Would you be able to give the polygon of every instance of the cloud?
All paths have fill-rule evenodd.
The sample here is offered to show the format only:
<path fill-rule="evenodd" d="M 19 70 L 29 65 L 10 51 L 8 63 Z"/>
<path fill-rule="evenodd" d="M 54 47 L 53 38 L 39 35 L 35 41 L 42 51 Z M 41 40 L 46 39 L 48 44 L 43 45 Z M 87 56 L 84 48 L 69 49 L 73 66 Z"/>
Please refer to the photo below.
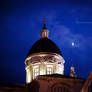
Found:
<path fill-rule="evenodd" d="M 52 30 L 53 30 L 51 34 L 54 34 L 52 35 L 51 36 L 52 40 L 56 39 L 55 40 L 56 42 L 60 42 L 57 44 L 60 46 L 62 46 L 66 48 L 72 48 L 72 42 L 76 43 L 75 44 L 74 47 L 76 47 L 81 50 L 89 49 L 88 48 L 88 47 L 92 48 L 92 42 L 91 44 L 92 38 L 92 37 L 87 37 L 80 33 L 73 33 L 71 28 L 69 28 L 64 25 L 62 25 L 58 22 L 57 21 L 55 25 L 55 21 L 53 25 L 52 23 L 53 27 Z"/>
<path fill-rule="evenodd" d="M 57 42 L 59 40 L 60 41 L 60 45 L 63 45 L 64 47 L 68 47 L 66 46 L 71 47 L 72 46 L 72 42 L 73 42 L 75 43 L 75 47 L 79 47 L 80 42 L 80 38 L 82 40 L 85 38 L 80 34 L 73 34 L 71 31 L 71 29 L 66 27 L 66 26 L 58 24 L 59 25 L 55 25 L 52 30 L 53 30 L 52 40 L 53 39 L 55 39 Z"/>
<path fill-rule="evenodd" d="M 58 16 L 59 12 L 57 11 L 52 11 L 48 10 L 50 11 L 41 11 L 39 14 L 40 18 L 38 18 L 39 20 L 37 21 L 42 21 L 43 20 L 43 16 L 46 16 L 47 28 L 51 29 L 50 30 L 50 39 L 51 39 L 56 42 L 57 45 L 61 47 L 61 46 L 65 48 L 72 48 L 72 42 L 76 43 L 75 44 L 75 46 L 73 46 L 81 50 L 82 51 L 86 51 L 84 50 L 88 49 L 88 47 L 92 48 L 92 42 L 91 44 L 92 38 L 92 37 L 88 37 L 83 34 L 80 32 L 75 32 L 75 29 L 74 31 L 75 28 L 72 30 L 73 29 L 66 26 L 67 25 L 62 25 L 60 22 L 60 20 L 58 20 Z M 77 10 L 72 10 L 75 11 Z"/>

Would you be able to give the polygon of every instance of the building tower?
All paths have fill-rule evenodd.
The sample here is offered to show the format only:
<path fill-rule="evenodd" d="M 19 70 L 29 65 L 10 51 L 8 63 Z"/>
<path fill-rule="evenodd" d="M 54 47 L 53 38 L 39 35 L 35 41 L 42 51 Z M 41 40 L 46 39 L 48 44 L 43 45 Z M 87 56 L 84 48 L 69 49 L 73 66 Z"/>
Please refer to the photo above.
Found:
<path fill-rule="evenodd" d="M 29 83 L 39 75 L 56 74 L 54 73 L 61 74 L 63 75 L 64 73 L 64 62 L 65 62 L 62 56 L 62 54 L 60 50 L 54 42 L 49 39 L 49 32 L 47 28 L 46 29 L 46 24 L 44 19 L 43 23 L 43 27 L 41 31 L 40 30 L 41 37 L 31 48 L 25 61 L 26 68 L 25 66 L 26 72 L 26 81 L 27 85 Z"/>

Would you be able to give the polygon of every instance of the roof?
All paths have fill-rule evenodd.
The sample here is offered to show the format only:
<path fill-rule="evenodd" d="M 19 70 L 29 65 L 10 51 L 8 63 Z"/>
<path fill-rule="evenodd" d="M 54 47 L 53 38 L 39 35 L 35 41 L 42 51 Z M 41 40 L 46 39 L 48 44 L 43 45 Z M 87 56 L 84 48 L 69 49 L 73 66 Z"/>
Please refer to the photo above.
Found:
<path fill-rule="evenodd" d="M 45 52 L 54 53 L 58 54 L 62 56 L 62 54 L 60 50 L 54 42 L 47 38 L 42 38 L 36 42 L 35 43 L 29 51 L 28 56 L 30 56 L 32 54 L 41 52 Z"/>
<path fill-rule="evenodd" d="M 57 74 L 48 74 L 46 75 L 38 75 L 41 76 L 51 77 L 58 78 L 67 78 L 72 79 L 76 79 L 87 80 L 83 78 L 73 77 L 65 75 Z"/>

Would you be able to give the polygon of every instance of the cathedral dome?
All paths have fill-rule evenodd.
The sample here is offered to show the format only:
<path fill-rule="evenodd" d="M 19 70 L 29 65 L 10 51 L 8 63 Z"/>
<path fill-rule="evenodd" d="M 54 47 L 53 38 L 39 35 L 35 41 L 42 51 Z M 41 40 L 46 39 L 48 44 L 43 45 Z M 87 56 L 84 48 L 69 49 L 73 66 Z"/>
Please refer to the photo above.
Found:
<path fill-rule="evenodd" d="M 46 27 L 46 24 L 44 19 L 43 23 L 43 27 L 40 32 L 40 34 L 41 38 L 35 42 L 29 51 L 29 52 L 25 61 L 26 67 L 26 83 L 29 83 L 39 75 L 56 74 L 54 73 L 59 74 L 64 74 L 64 64 L 65 62 L 62 56 L 62 54 L 60 50 L 57 46 L 53 41 L 49 39 L 49 31 Z"/>
<path fill-rule="evenodd" d="M 42 38 L 39 40 L 33 45 L 28 54 L 29 57 L 31 54 L 43 52 L 55 53 L 61 55 L 62 57 L 62 54 L 60 50 L 54 42 L 47 38 Z"/>

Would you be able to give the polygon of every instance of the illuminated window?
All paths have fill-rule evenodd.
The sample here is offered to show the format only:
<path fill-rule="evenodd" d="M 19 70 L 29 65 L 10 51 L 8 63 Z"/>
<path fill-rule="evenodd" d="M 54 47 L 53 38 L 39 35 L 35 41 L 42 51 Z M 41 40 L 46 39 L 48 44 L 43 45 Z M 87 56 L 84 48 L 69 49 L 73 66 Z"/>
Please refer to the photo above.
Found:
<path fill-rule="evenodd" d="M 35 68 L 34 71 L 34 78 L 36 78 L 39 74 L 39 68 Z"/>
<path fill-rule="evenodd" d="M 52 67 L 47 67 L 47 74 L 52 74 Z"/>

